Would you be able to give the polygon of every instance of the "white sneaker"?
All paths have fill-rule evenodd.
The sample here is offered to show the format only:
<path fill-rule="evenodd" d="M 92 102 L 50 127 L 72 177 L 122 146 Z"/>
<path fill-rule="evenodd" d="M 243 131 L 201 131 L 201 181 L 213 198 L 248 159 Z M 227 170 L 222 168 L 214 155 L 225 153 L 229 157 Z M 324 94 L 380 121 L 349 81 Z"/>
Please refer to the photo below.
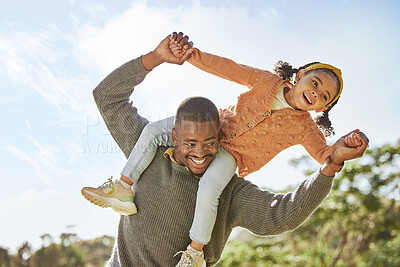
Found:
<path fill-rule="evenodd" d="M 201 267 L 205 263 L 204 259 L 204 255 L 203 251 L 198 251 L 194 249 L 189 245 L 188 246 L 186 251 L 180 251 L 175 254 L 174 257 L 182 252 L 182 256 L 176 267 Z"/>

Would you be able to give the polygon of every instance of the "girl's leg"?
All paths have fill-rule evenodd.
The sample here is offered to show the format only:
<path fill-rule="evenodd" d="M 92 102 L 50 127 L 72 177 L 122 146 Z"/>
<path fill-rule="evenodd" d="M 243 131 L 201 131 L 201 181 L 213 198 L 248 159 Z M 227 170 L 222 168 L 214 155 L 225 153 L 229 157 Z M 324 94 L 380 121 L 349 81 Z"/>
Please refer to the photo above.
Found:
<path fill-rule="evenodd" d="M 137 182 L 140 176 L 152 161 L 156 153 L 158 146 L 173 146 L 172 135 L 172 129 L 174 125 L 174 117 L 172 116 L 165 119 L 158 121 L 150 123 L 146 125 L 141 134 L 130 155 L 126 164 L 121 173 L 122 175 L 130 178 L 133 182 Z"/>
<path fill-rule="evenodd" d="M 196 205 L 194 219 L 190 232 L 190 236 L 191 240 L 204 245 L 210 241 L 213 228 L 216 220 L 218 205 L 218 200 L 223 190 L 229 182 L 234 174 L 237 167 L 235 158 L 231 154 L 221 147 L 220 147 L 215 159 L 212 162 L 204 174 L 200 179 L 197 195 Z"/>
<path fill-rule="evenodd" d="M 172 146 L 172 131 L 174 119 L 173 117 L 169 117 L 169 118 L 148 124 L 143 130 L 129 157 L 125 167 L 122 171 L 120 180 L 114 182 L 110 179 L 98 188 L 86 187 L 82 188 L 81 192 L 84 197 L 96 205 L 103 207 L 110 207 L 121 214 L 128 215 L 133 215 L 138 211 L 133 201 L 133 193 L 130 187 L 134 181 L 136 183 L 140 176 L 150 163 L 154 157 L 157 150 L 157 146 Z"/>

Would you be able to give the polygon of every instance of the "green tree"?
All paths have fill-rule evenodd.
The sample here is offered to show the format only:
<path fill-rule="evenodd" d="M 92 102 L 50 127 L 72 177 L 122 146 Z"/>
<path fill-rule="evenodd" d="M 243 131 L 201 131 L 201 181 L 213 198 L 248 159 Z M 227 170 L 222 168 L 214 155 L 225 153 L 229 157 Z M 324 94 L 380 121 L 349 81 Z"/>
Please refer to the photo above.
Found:
<path fill-rule="evenodd" d="M 49 244 L 53 243 L 53 237 L 49 234 L 47 233 L 40 236 L 40 237 L 42 240 L 42 247 L 48 246 Z"/>
<path fill-rule="evenodd" d="M 219 264 L 221 266 L 365 266 L 400 266 L 400 240 L 399 235 L 400 219 L 400 141 L 392 146 L 388 145 L 368 150 L 361 159 L 356 160 L 346 163 L 345 167 L 335 179 L 331 193 L 309 219 L 300 227 L 294 231 L 277 237 L 259 238 L 254 237 L 248 242 L 232 241 L 227 247 Z M 293 161 L 298 167 L 302 164 L 309 166 L 309 156 Z"/>
<path fill-rule="evenodd" d="M 61 243 L 57 244 L 52 243 L 51 242 L 49 246 L 45 246 L 44 243 L 45 239 L 51 240 L 52 239 L 50 235 L 42 235 L 41 237 L 43 241 L 43 246 L 38 250 L 34 253 L 31 259 L 31 266 L 34 267 L 85 267 L 85 258 L 84 254 L 80 248 L 75 244 L 77 240 L 77 234 L 73 233 L 63 233 L 60 235 Z"/>
<path fill-rule="evenodd" d="M 7 267 L 11 266 L 11 255 L 9 253 L 8 249 L 7 249 L 0 247 L 0 267 Z"/>
<path fill-rule="evenodd" d="M 18 267 L 29 266 L 30 259 L 32 254 L 32 249 L 31 245 L 27 242 L 24 242 L 17 250 L 17 254 L 13 257 L 12 264 L 13 267 Z"/>
<path fill-rule="evenodd" d="M 19 247 L 16 255 L 10 254 L 8 250 L 0 247 L 0 267 L 20 267 L 24 266 L 37 267 L 102 267 L 107 260 L 109 259 L 114 241 L 114 237 L 108 236 L 104 236 L 97 238 L 94 240 L 86 240 L 80 241 L 76 233 L 63 233 L 59 236 L 61 241 L 59 244 L 53 243 L 52 235 L 44 234 L 39 237 L 42 239 L 42 247 L 34 252 L 28 242 L 25 242 Z"/>
<path fill-rule="evenodd" d="M 114 242 L 114 237 L 108 236 L 103 236 L 93 240 L 81 241 L 79 243 L 80 248 L 86 256 L 86 267 L 99 267 L 104 266 L 104 264 L 110 257 L 112 249 Z"/>

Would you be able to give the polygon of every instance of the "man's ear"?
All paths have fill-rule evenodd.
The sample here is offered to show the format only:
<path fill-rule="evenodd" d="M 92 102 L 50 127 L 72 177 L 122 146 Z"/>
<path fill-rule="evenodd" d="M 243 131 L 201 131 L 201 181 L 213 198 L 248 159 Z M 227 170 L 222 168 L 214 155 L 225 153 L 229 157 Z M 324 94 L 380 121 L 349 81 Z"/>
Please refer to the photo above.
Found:
<path fill-rule="evenodd" d="M 295 77 L 295 82 L 297 82 L 304 76 L 306 72 L 305 69 L 302 69 L 298 71 Z"/>
<path fill-rule="evenodd" d="M 172 128 L 172 138 L 175 148 L 177 144 L 177 136 L 175 128 Z"/>
<path fill-rule="evenodd" d="M 328 109 L 328 107 L 324 106 L 326 107 L 324 107 L 320 109 L 314 110 L 317 112 L 322 112 Z"/>

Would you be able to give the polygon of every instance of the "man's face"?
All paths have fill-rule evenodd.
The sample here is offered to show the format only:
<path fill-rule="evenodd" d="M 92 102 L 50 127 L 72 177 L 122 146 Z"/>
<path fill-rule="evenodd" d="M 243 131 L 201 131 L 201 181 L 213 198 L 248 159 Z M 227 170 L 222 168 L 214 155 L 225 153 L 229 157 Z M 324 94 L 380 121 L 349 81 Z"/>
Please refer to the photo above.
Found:
<path fill-rule="evenodd" d="M 219 145 L 219 141 L 218 137 L 219 131 L 217 121 L 199 122 L 182 120 L 172 131 L 172 135 L 175 147 L 174 154 L 175 159 L 179 164 L 184 165 L 195 175 L 202 175 L 206 170 L 218 151 Z"/>

